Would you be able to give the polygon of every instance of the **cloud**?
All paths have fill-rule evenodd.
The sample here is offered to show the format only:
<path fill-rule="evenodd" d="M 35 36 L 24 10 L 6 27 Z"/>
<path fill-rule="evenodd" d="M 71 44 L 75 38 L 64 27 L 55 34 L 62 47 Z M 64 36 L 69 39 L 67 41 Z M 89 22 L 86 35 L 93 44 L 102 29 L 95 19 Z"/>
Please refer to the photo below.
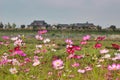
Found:
<path fill-rule="evenodd" d="M 63 8 L 76 8 L 80 6 L 84 5 L 84 0 L 44 0 L 43 3 L 50 7 L 54 7 Z"/>
<path fill-rule="evenodd" d="M 92 0 L 93 4 L 97 6 L 106 6 L 110 5 L 119 4 L 120 2 L 120 0 Z"/>

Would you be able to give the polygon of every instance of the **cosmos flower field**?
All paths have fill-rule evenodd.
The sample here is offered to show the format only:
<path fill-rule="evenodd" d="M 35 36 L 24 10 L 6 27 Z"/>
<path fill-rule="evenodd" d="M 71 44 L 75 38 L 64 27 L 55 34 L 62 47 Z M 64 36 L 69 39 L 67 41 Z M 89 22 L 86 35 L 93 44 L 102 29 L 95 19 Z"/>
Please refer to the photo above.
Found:
<path fill-rule="evenodd" d="M 23 33 L 18 35 L 2 35 L 0 38 L 0 80 L 120 80 L 120 41 L 118 40 L 110 40 L 105 36 L 107 35 L 98 36 L 95 38 L 92 37 L 91 34 L 86 34 L 82 36 L 83 37 L 77 39 L 73 38 L 53 38 L 47 37 L 44 35 L 49 34 L 49 31 L 45 30 L 38 30 L 33 37 L 26 37 Z"/>

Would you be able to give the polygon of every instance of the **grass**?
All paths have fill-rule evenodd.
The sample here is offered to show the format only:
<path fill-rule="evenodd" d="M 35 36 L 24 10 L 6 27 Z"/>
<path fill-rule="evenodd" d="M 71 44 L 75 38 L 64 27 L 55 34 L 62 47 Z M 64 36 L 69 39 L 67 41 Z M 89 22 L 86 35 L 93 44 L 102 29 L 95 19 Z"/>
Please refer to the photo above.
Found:
<path fill-rule="evenodd" d="M 68 54 L 66 51 L 66 47 L 65 38 L 66 38 L 70 37 L 73 41 L 75 45 L 77 45 L 81 46 L 79 43 L 82 39 L 82 35 L 84 35 L 87 33 L 79 34 L 73 33 L 71 37 L 71 34 L 69 33 L 62 33 L 62 35 L 58 32 L 58 33 L 51 32 L 49 35 L 49 32 L 43 36 L 46 38 L 49 37 L 51 40 L 51 42 L 47 44 L 49 46 L 45 46 L 42 41 L 40 41 L 36 40 L 33 36 L 34 34 L 35 36 L 36 32 L 10 32 L 12 33 L 6 32 L 1 32 L 0 36 L 1 36 L 5 35 L 12 36 L 20 34 L 24 34 L 25 36 L 24 41 L 26 44 L 26 48 L 22 47 L 21 49 L 28 55 L 26 57 L 22 57 L 18 55 L 12 56 L 8 56 L 9 60 L 10 59 L 16 58 L 20 63 L 23 63 L 24 62 L 24 58 L 31 58 L 29 59 L 33 60 L 34 56 L 44 57 L 39 59 L 40 63 L 41 61 L 40 65 L 36 66 L 32 66 L 33 62 L 26 63 L 26 64 L 21 66 L 15 65 L 10 64 L 10 63 L 3 65 L 0 66 L 0 80 L 107 80 L 106 77 L 106 76 L 109 72 L 107 68 L 108 65 L 114 63 L 119 63 L 119 61 L 113 61 L 108 59 L 104 59 L 104 62 L 101 62 L 102 67 L 96 67 L 97 63 L 98 65 L 98 60 L 104 55 L 100 55 L 99 50 L 104 49 L 109 49 L 109 54 L 113 57 L 114 57 L 114 53 L 118 52 L 119 53 L 118 51 L 112 48 L 111 44 L 113 43 L 120 44 L 119 39 L 118 41 L 110 40 L 101 41 L 100 43 L 104 44 L 103 45 L 100 49 L 97 49 L 93 48 L 94 44 L 96 43 L 93 37 L 90 41 L 89 40 L 87 45 L 82 46 L 82 49 L 81 51 L 76 51 L 75 54 L 81 55 L 85 55 L 85 57 L 81 59 L 67 59 L 68 55 Z M 58 56 L 64 63 L 64 68 L 61 70 L 55 70 L 52 66 L 53 56 Z M 9 51 L 9 50 L 14 48 L 13 43 L 11 40 L 9 46 L 1 45 L 0 48 L 0 59 L 2 59 L 3 53 L 6 53 L 11 54 Z M 42 52 L 38 54 L 34 54 L 36 44 L 40 44 L 44 46 L 42 49 L 46 49 L 47 51 L 46 53 Z M 80 73 L 77 72 L 78 69 L 85 69 L 83 68 L 87 66 L 91 66 L 93 68 L 92 70 L 85 73 L 84 74 Z M 120 76 L 120 72 L 118 71 L 111 71 L 112 80 L 114 80 L 117 78 L 119 78 L 120 80 L 119 74 Z M 18 73 L 16 74 L 11 74 L 9 70 L 11 68 L 12 68 L 15 67 L 18 71 Z M 71 66 L 74 62 L 76 62 L 80 64 L 80 66 L 75 68 Z M 52 47 L 50 46 L 54 43 L 58 46 Z M 56 49 L 56 52 L 50 50 L 53 48 Z M 61 38 L 62 36 L 63 35 L 68 36 L 66 37 Z M 48 75 L 49 72 L 52 72 L 52 74 Z M 5 42 L 3 39 L 0 39 L 0 41 L 4 41 Z M 29 71 L 24 71 L 27 69 L 29 69 Z M 30 37 L 29 35 L 33 34 Z M 78 35 L 81 35 L 79 37 L 78 36 Z"/>

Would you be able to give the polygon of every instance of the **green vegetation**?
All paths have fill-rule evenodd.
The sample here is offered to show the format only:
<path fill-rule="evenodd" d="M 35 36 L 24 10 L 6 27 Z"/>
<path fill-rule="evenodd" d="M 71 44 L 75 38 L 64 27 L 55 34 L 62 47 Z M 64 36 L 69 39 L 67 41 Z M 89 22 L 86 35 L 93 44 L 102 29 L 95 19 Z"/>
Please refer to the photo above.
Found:
<path fill-rule="evenodd" d="M 113 63 L 119 63 L 119 59 L 118 61 L 113 61 L 110 59 L 104 59 L 104 61 L 99 62 L 99 60 L 101 60 L 104 55 L 105 54 L 101 55 L 100 52 L 100 50 L 104 49 L 108 49 L 110 51 L 108 52 L 111 56 L 111 58 L 115 56 L 114 53 L 120 53 L 118 50 L 113 49 L 111 43 L 120 44 L 120 42 L 117 38 L 117 41 L 110 39 L 109 39 L 99 42 L 103 44 L 103 46 L 99 49 L 97 49 L 93 48 L 96 42 L 95 40 L 95 36 L 92 35 L 98 35 L 107 36 L 107 38 L 112 34 L 116 34 L 115 35 L 120 33 L 119 31 L 115 32 L 109 32 L 103 31 L 99 32 L 95 31 L 68 31 L 56 30 L 50 31 L 42 36 L 45 38 L 49 38 L 51 41 L 51 42 L 46 44 L 41 41 L 35 39 L 35 37 L 34 37 L 37 33 L 37 31 L 27 30 L 1 30 L 0 33 L 0 37 L 5 36 L 9 36 L 13 37 L 14 36 L 21 35 L 21 38 L 26 44 L 20 48 L 28 55 L 24 57 L 18 55 L 12 56 L 8 56 L 8 59 L 17 59 L 20 63 L 20 65 L 12 65 L 12 63 L 8 63 L 3 65 L 0 65 L 0 80 L 114 80 L 118 78 L 118 80 L 120 79 L 120 74 L 119 70 L 111 71 L 110 71 L 107 69 L 108 65 L 112 64 Z M 65 39 L 68 39 L 66 38 L 70 38 L 73 40 L 74 44 L 82 47 L 82 50 L 74 52 L 76 53 L 74 54 L 80 55 L 84 55 L 84 58 L 78 59 L 68 59 L 68 54 L 66 51 L 66 46 Z M 0 45 L 0 62 L 2 59 L 2 57 L 4 53 L 7 53 L 9 55 L 12 53 L 8 51 L 11 50 L 14 48 L 14 42 L 10 40 L 9 39 L 9 43 L 6 47 L 6 45 Z M 55 70 L 52 65 L 52 62 L 55 56 L 56 56 L 62 60 L 63 60 L 64 64 L 64 68 L 59 70 Z M 82 41 L 82 37 L 87 34 L 91 35 L 91 39 L 88 41 L 87 45 L 82 45 L 81 46 L 80 41 Z M 83 69 L 88 66 L 92 67 L 92 70 L 88 71 L 84 73 L 80 73 L 79 74 L 78 69 Z M 36 46 L 36 45 L 40 45 L 44 46 L 39 50 L 47 50 L 46 52 L 42 52 L 35 54 Z M 38 56 L 39 58 L 40 64 L 36 66 L 33 66 L 33 62 L 34 56 Z M 11 74 L 9 70 L 11 68 L 12 68 L 14 67 L 16 68 L 18 72 L 15 74 Z M 71 65 L 76 62 L 80 64 L 80 66 L 76 67 L 72 67 Z M 24 58 L 30 58 L 31 60 L 30 62 L 24 63 L 25 62 Z M 0 39 L 1 42 L 2 40 L 5 44 L 6 41 L 1 38 Z M 101 67 L 97 67 L 97 65 L 101 65 Z M 50 46 L 54 44 L 57 46 Z M 57 51 L 52 51 L 52 49 L 54 49 Z"/>

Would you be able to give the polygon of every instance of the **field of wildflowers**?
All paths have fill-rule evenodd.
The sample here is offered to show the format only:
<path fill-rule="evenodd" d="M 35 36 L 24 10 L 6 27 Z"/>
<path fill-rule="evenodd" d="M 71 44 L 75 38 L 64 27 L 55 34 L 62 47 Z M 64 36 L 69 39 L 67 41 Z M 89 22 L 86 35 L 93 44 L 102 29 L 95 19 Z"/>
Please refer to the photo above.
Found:
<path fill-rule="evenodd" d="M 80 38 L 51 38 L 44 35 L 50 33 L 46 30 L 41 30 L 37 32 L 36 32 L 34 36 L 26 36 L 22 34 L 18 35 L 14 35 L 14 36 L 9 34 L 1 35 L 0 40 L 0 80 L 51 80 L 120 80 L 120 41 L 118 40 L 116 41 L 107 39 L 106 35 L 98 36 L 95 38 L 92 37 L 91 34 L 86 34 L 84 35 Z"/>

